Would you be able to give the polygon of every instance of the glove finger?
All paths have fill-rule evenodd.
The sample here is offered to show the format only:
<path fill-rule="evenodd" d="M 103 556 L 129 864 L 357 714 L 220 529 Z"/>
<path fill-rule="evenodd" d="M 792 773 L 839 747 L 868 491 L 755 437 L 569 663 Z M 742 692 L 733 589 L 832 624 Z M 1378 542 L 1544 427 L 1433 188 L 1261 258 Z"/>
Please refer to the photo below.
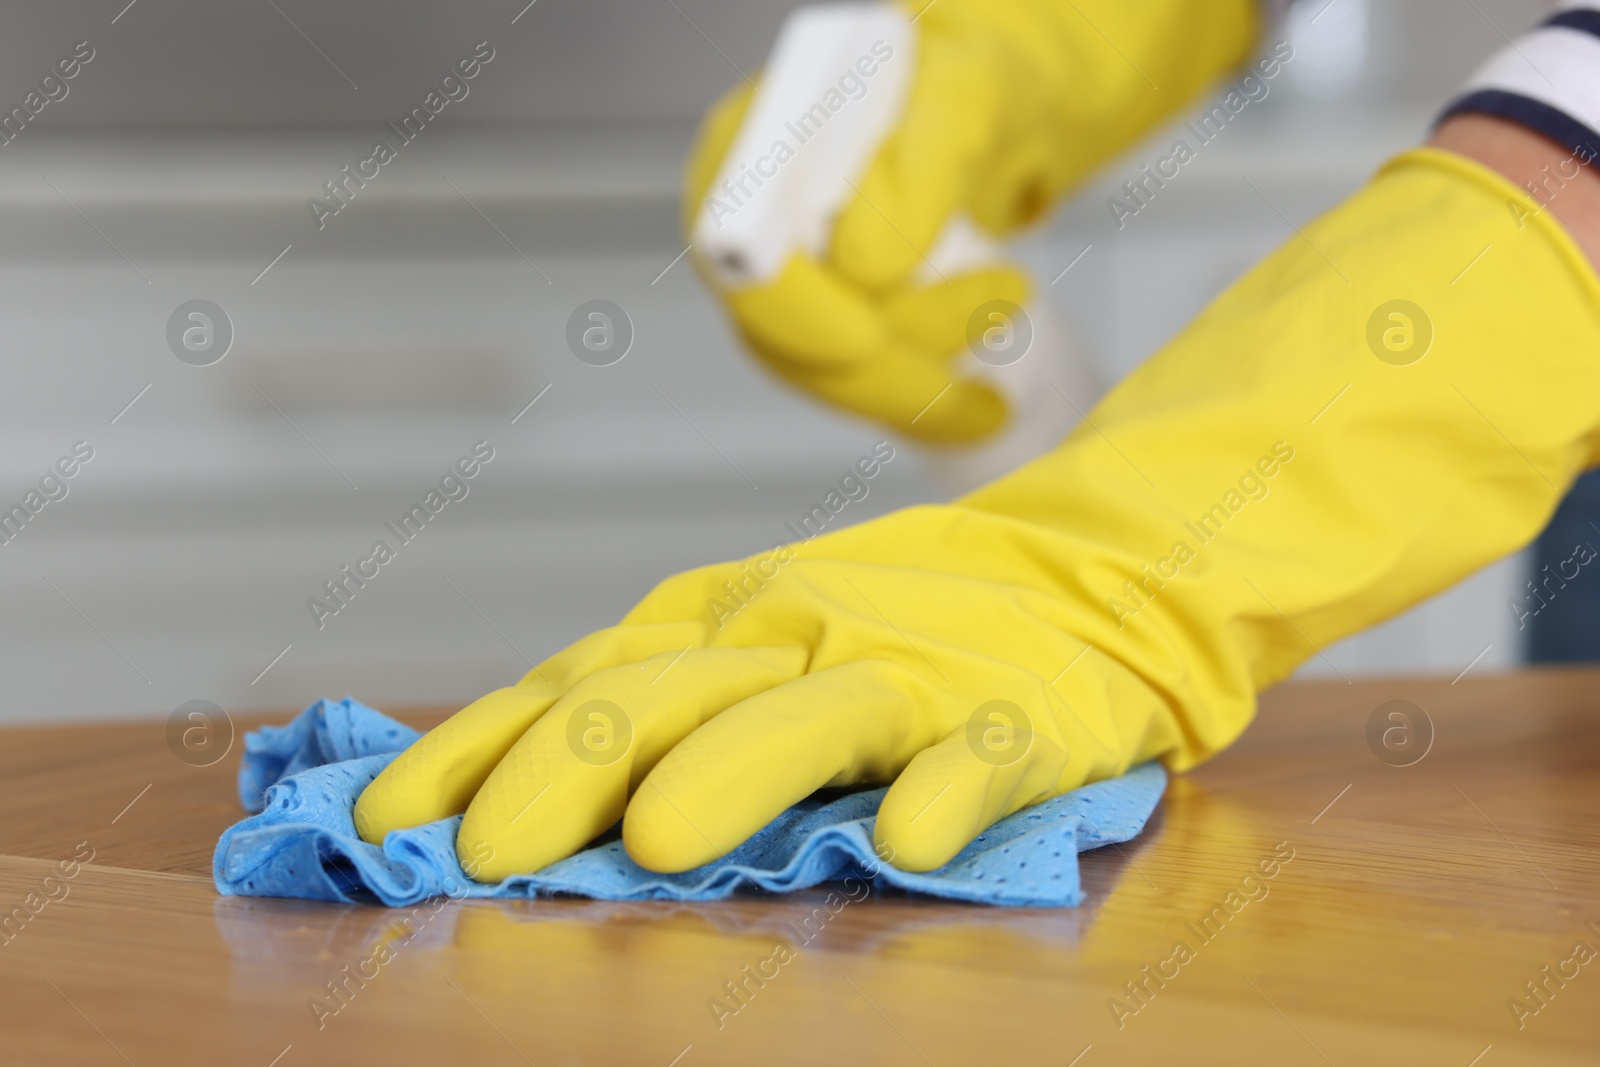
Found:
<path fill-rule="evenodd" d="M 494 881 L 540 869 L 577 851 L 621 819 L 630 791 L 673 746 L 722 710 L 801 675 L 808 655 L 800 648 L 712 649 L 660 654 L 640 663 L 609 668 L 579 682 L 517 741 L 488 776 L 469 805 L 457 836 L 457 851 L 464 865 L 474 859 L 479 880 Z"/>
<path fill-rule="evenodd" d="M 891 296 L 884 304 L 885 319 L 894 334 L 942 357 L 967 349 L 973 315 L 986 304 L 1003 300 L 1019 308 L 1029 297 L 1028 277 L 1017 268 L 996 266 L 953 277 L 947 282 L 906 289 Z"/>
<path fill-rule="evenodd" d="M 918 43 L 917 69 L 902 121 L 885 142 L 837 219 L 830 258 L 841 271 L 862 284 L 878 289 L 903 278 L 924 261 L 953 212 L 967 199 L 973 174 L 991 152 L 998 98 L 991 63 L 969 44 L 943 35 L 922 34 Z"/>
<path fill-rule="evenodd" d="M 834 367 L 860 362 L 871 357 L 887 341 L 887 331 L 878 305 L 861 289 L 814 259 L 798 254 L 791 257 L 778 277 L 772 282 L 730 293 L 727 304 L 738 327 L 750 343 L 767 355 L 801 366 Z"/>
<path fill-rule="evenodd" d="M 682 221 L 685 234 L 692 230 L 697 216 L 705 207 L 706 196 L 725 158 L 738 134 L 756 89 L 746 81 L 735 86 L 716 101 L 703 117 L 685 164 L 683 183 Z"/>
<path fill-rule="evenodd" d="M 992 233 L 1007 234 L 1036 222 L 1075 180 L 1082 176 L 1083 163 L 1071 154 L 1063 155 L 1048 122 L 1042 120 L 1031 126 L 1009 130 L 1006 156 L 979 173 L 966 205 L 975 223 Z"/>
<path fill-rule="evenodd" d="M 682 872 L 722 857 L 792 805 L 822 787 L 892 780 L 917 752 L 940 739 L 926 706 L 933 698 L 929 685 L 908 670 L 887 662 L 864 660 L 822 670 L 746 699 L 705 724 L 666 754 L 638 787 L 623 819 L 623 839 L 630 856 L 644 867 L 661 872 Z"/>
<path fill-rule="evenodd" d="M 669 650 L 673 653 L 701 642 L 705 627 L 688 621 L 612 627 L 590 634 L 533 669 L 516 685 L 487 694 L 427 733 L 395 759 L 361 794 L 353 811 L 358 834 L 370 843 L 379 844 L 387 832 L 441 819 L 462 812 L 490 772 L 534 721 L 578 680 L 606 667 L 632 662 Z"/>
<path fill-rule="evenodd" d="M 1018 724 L 985 718 L 974 730 L 966 727 L 917 754 L 892 785 L 876 816 L 874 839 L 880 855 L 901 869 L 926 872 L 942 866 L 998 819 L 1055 795 L 1067 762 L 1067 748 L 1051 738 Z"/>
<path fill-rule="evenodd" d="M 523 733 L 559 698 L 563 689 L 537 682 L 499 689 L 481 697 L 427 733 L 398 756 L 360 794 L 354 808 L 354 823 L 359 836 L 368 843 L 381 844 L 386 833 L 446 818 L 464 809 L 490 772 Z"/>
<path fill-rule="evenodd" d="M 1006 401 L 993 387 L 981 381 L 955 378 L 924 350 L 893 342 L 868 359 L 845 367 L 812 370 L 773 360 L 765 360 L 773 372 L 841 408 L 890 425 L 910 436 L 934 443 L 957 443 L 980 439 L 993 433 L 1005 423 L 1008 414 Z"/>
<path fill-rule="evenodd" d="M 704 644 L 706 629 L 702 623 L 686 621 L 669 621 L 652 623 L 627 623 L 592 632 L 543 662 L 521 680 L 519 684 L 540 683 L 553 684 L 563 692 L 580 680 L 601 670 L 626 663 L 635 663 L 664 652 L 674 652 Z"/>

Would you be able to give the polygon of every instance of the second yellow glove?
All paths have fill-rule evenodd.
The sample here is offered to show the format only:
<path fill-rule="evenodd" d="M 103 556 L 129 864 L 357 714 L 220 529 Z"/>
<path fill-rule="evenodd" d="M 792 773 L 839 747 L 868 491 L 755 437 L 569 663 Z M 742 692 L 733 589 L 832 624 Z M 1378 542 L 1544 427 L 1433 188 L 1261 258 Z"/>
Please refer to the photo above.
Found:
<path fill-rule="evenodd" d="M 842 210 L 826 257 L 795 256 L 779 276 L 761 285 L 722 292 L 736 327 L 755 354 L 779 376 L 832 404 L 924 441 L 958 444 L 989 437 L 1006 423 L 1007 403 L 988 384 L 956 375 L 952 362 L 968 349 L 968 319 L 991 300 L 1025 304 L 1029 287 L 1022 271 L 1008 266 L 958 274 L 934 271 L 928 257 L 953 216 L 968 215 L 992 235 L 1005 235 L 1037 219 L 1085 175 L 1242 61 L 1259 28 L 1256 0 L 1197 5 L 1170 0 L 1131 5 L 1110 0 L 940 0 L 932 5 L 910 0 L 903 7 L 916 18 L 914 55 L 896 60 L 915 63 L 906 110 Z M 685 229 L 693 228 L 749 106 L 753 90 L 746 84 L 729 93 L 706 116 L 685 173 Z"/>

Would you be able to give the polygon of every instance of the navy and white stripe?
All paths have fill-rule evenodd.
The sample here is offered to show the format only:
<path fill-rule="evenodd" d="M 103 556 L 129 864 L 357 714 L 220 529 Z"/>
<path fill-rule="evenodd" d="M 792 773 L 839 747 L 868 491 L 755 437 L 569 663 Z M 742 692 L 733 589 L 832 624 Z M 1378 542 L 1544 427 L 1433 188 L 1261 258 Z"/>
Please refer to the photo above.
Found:
<path fill-rule="evenodd" d="M 1515 121 L 1562 144 L 1585 161 L 1600 157 L 1600 0 L 1565 0 L 1546 21 L 1494 56 L 1473 75 L 1462 95 L 1447 107 L 1440 119 L 1463 112 L 1484 113 Z"/>

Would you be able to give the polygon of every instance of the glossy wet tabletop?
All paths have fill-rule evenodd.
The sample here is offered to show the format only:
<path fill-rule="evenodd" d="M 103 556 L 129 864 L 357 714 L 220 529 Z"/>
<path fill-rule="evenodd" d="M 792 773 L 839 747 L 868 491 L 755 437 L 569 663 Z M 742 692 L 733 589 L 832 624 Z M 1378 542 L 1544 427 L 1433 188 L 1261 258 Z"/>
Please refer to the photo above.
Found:
<path fill-rule="evenodd" d="M 190 767 L 168 749 L 165 723 L 0 730 L 0 1063 L 89 1065 L 398 1063 L 699 1065 L 712 1063 L 1099 1064 L 1579 1064 L 1600 1060 L 1600 671 L 1563 671 L 1481 679 L 1285 686 L 1268 695 L 1258 721 L 1234 749 L 1174 784 L 1142 839 L 1082 857 L 1088 902 L 1074 911 L 1027 911 L 944 905 L 877 892 L 830 912 L 823 892 L 713 904 L 448 903 L 411 912 L 216 896 L 208 874 L 217 832 L 239 816 L 233 780 L 239 748 L 211 767 Z M 424 726 L 440 712 L 399 713 Z"/>

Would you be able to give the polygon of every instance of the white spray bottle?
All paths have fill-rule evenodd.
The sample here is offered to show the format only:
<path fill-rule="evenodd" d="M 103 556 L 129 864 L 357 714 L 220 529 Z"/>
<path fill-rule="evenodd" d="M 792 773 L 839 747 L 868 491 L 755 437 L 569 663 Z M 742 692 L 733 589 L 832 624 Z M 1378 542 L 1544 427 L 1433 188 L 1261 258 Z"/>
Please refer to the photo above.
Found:
<path fill-rule="evenodd" d="M 693 251 L 726 288 L 735 289 L 771 281 L 795 252 L 824 257 L 834 222 L 904 109 L 914 71 L 915 28 L 908 13 L 890 4 L 833 3 L 798 8 L 785 20 L 744 121 L 712 186 L 751 190 L 732 212 L 702 208 L 690 237 Z M 1017 318 L 999 311 L 952 366 L 953 374 L 986 380 L 1006 398 L 1012 414 L 1006 428 L 990 440 L 967 446 L 924 446 L 922 450 L 936 476 L 953 492 L 961 492 L 998 477 L 1051 448 L 1075 425 L 1104 388 L 1061 318 L 1044 299 L 1035 299 Z M 953 217 L 918 271 L 918 280 L 926 283 L 1000 261 L 996 245 L 966 217 Z M 783 160 L 769 163 L 756 189 L 748 172 L 751 160 L 772 159 L 778 141 L 793 147 Z M 839 94 L 839 77 L 852 70 L 866 82 L 867 92 L 852 98 Z M 828 114 L 801 130 L 802 144 L 792 124 L 820 104 Z M 830 95 L 843 103 L 831 111 L 826 105 Z"/>

